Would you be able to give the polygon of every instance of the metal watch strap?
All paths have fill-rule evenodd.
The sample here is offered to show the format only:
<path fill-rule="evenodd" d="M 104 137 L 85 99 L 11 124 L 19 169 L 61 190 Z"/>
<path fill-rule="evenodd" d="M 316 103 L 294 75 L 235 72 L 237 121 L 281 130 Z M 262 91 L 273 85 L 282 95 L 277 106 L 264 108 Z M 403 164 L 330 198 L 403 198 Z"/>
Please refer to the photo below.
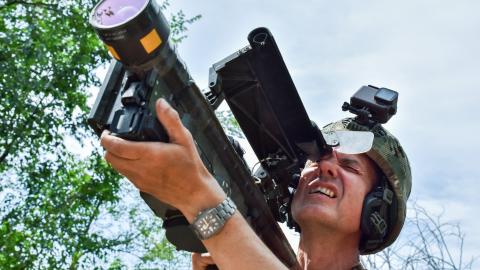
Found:
<path fill-rule="evenodd" d="M 214 208 L 206 209 L 200 212 L 190 226 L 199 239 L 203 240 L 207 239 L 216 234 L 221 230 L 226 222 L 235 212 L 237 208 L 233 201 L 228 197 L 224 201 Z"/>

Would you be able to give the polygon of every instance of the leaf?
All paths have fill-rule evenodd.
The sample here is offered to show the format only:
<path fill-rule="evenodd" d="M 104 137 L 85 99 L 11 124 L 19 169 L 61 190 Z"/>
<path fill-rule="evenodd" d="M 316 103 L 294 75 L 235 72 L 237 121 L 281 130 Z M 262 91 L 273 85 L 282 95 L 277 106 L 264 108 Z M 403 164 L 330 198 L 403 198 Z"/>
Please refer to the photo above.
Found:
<path fill-rule="evenodd" d="M 67 1 L 44 0 L 14 1 L 0 1 L 0 105 L 0 190 L 10 189 L 18 191 L 4 201 L 0 209 L 0 269 L 60 269 L 93 268 L 108 265 L 122 269 L 123 265 L 121 254 L 126 253 L 141 258 L 162 236 L 160 223 L 144 205 L 133 188 L 126 188 L 121 178 L 103 159 L 99 149 L 95 148 L 88 157 L 82 158 L 71 152 L 71 146 L 65 143 L 65 137 L 77 139 L 79 144 L 88 145 L 96 138 L 86 124 L 86 117 L 90 111 L 87 104 L 90 88 L 99 86 L 100 80 L 93 74 L 96 68 L 109 61 L 108 53 L 87 22 L 90 11 L 96 2 L 89 0 Z M 174 35 L 183 36 L 187 25 L 196 21 L 183 15 L 172 24 Z M 161 258 L 152 259 L 152 263 L 158 263 L 168 255 Z M 116 226 L 122 227 L 115 231 L 109 230 Z M 157 239 L 152 236 L 153 232 L 158 233 Z M 132 197 L 131 201 L 124 201 L 126 197 Z M 133 224 L 142 224 L 141 229 Z M 128 215 L 133 208 L 136 212 Z M 110 258 L 118 258 L 114 262 Z"/>

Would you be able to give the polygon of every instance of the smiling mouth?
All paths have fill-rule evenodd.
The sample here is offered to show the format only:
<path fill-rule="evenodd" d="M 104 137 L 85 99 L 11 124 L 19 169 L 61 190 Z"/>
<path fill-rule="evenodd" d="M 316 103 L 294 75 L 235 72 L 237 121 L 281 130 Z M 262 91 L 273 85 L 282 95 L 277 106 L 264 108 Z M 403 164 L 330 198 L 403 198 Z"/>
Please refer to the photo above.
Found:
<path fill-rule="evenodd" d="M 336 196 L 336 195 L 331 189 L 324 187 L 320 187 L 313 189 L 308 193 L 311 194 L 317 193 L 322 194 L 330 198 L 335 198 Z"/>

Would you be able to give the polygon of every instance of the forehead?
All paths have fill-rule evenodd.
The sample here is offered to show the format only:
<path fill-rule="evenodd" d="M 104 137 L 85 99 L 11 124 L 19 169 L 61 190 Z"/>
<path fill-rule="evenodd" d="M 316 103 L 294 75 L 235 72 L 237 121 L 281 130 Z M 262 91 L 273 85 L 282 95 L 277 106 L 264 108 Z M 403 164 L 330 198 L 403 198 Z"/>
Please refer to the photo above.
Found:
<path fill-rule="evenodd" d="M 371 159 L 365 154 L 347 154 L 335 151 L 331 153 L 333 154 L 326 155 L 321 158 L 317 161 L 309 160 L 308 159 L 304 167 L 309 167 L 315 165 L 318 161 L 332 159 L 330 158 L 335 158 L 339 160 L 340 161 L 346 161 L 354 163 L 356 163 L 361 166 L 367 168 L 371 167 L 373 170 L 375 167 L 375 165 Z"/>
<path fill-rule="evenodd" d="M 374 170 L 375 166 L 372 160 L 365 154 L 346 154 L 338 152 L 334 152 L 334 154 L 339 161 L 345 161 L 353 163 L 360 166 L 365 169 L 369 169 Z"/>
<path fill-rule="evenodd" d="M 376 179 L 379 171 L 378 166 L 365 154 L 347 154 L 334 151 L 332 154 L 323 157 L 320 161 L 322 160 L 335 159 L 339 162 L 343 164 L 354 166 L 358 169 L 364 172 L 369 178 Z M 306 167 L 314 166 L 318 163 L 314 161 L 307 161 L 305 168 Z"/>

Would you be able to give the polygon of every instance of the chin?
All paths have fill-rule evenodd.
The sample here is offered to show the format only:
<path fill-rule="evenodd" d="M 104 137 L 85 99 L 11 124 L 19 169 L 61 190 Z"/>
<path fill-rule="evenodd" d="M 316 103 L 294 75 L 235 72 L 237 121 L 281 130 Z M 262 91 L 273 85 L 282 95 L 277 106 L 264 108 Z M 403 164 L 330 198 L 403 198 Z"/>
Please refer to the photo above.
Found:
<path fill-rule="evenodd" d="M 327 208 L 317 205 L 313 206 L 304 206 L 299 209 L 295 209 L 292 213 L 293 219 L 301 226 L 307 224 L 325 224 L 334 223 L 333 220 L 335 220 L 334 213 L 332 213 L 330 209 L 325 209 Z"/>

